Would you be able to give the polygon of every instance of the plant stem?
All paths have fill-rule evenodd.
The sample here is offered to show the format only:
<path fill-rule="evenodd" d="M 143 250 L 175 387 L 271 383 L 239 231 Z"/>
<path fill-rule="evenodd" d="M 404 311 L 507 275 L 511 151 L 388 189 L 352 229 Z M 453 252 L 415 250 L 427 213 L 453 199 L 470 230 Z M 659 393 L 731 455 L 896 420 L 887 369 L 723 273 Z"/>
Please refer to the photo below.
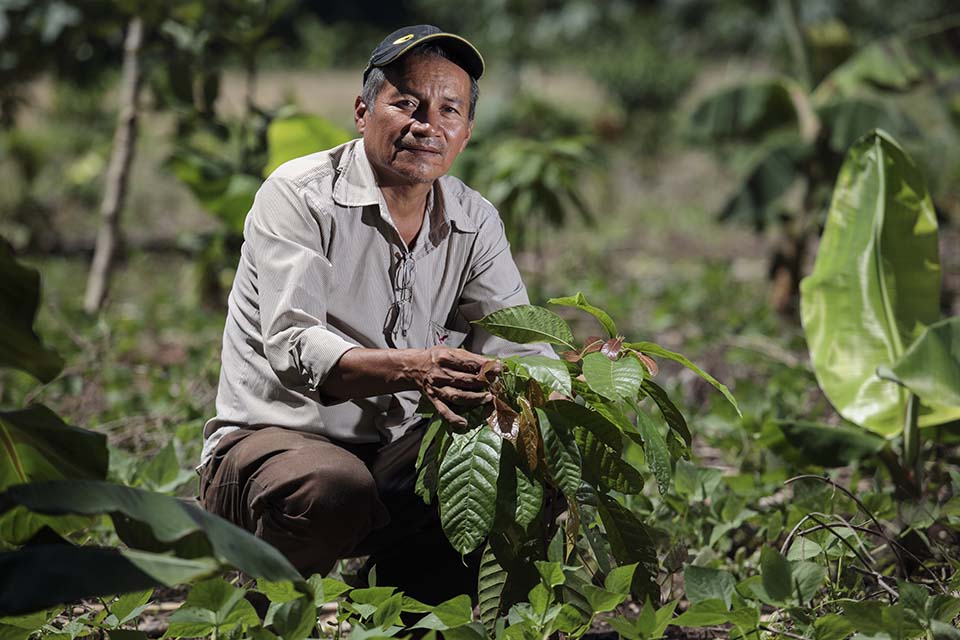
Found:
<path fill-rule="evenodd" d="M 813 81 L 806 44 L 799 25 L 796 4 L 791 0 L 777 0 L 777 9 L 783 27 L 786 40 L 794 65 L 796 74 L 799 80 L 808 90 L 812 89 Z"/>
<path fill-rule="evenodd" d="M 919 415 L 919 398 L 911 392 L 908 398 L 905 417 L 903 436 L 903 452 L 902 463 L 905 468 L 912 471 L 918 491 L 922 491 L 923 484 L 921 476 L 922 470 L 919 453 L 920 445 L 920 438 L 918 421 Z"/>

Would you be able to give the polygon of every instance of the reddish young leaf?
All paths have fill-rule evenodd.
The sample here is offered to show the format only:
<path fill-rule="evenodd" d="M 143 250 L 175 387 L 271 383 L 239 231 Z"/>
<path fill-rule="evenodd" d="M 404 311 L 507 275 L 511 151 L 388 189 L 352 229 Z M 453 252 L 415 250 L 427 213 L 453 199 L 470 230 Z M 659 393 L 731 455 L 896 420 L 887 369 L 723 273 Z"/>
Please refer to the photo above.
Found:
<path fill-rule="evenodd" d="M 633 351 L 633 353 L 645 368 L 650 377 L 654 377 L 658 374 L 659 370 L 658 366 L 655 360 L 649 356 L 641 352 Z"/>
<path fill-rule="evenodd" d="M 560 356 L 567 362 L 575 363 L 579 362 L 582 358 L 581 354 L 576 351 L 568 351 L 561 352 Z"/>
<path fill-rule="evenodd" d="M 487 423 L 497 435 L 515 444 L 519 434 L 520 423 L 519 416 L 507 403 L 502 400 L 495 393 L 493 402 L 494 406 L 494 410 L 487 419 Z"/>
<path fill-rule="evenodd" d="M 624 339 L 623 335 L 618 337 L 609 339 L 601 346 L 601 353 L 613 361 L 617 360 L 620 354 Z"/>
<path fill-rule="evenodd" d="M 533 471 L 537 468 L 541 453 L 542 445 L 538 425 L 529 402 L 524 397 L 518 397 L 521 408 L 519 419 L 519 433 L 515 443 L 518 450 L 526 462 L 529 470 Z"/>
<path fill-rule="evenodd" d="M 605 341 L 601 338 L 596 336 L 592 336 L 587 338 L 585 345 L 586 345 L 582 351 L 580 356 L 597 351 L 599 351 L 602 347 Z"/>

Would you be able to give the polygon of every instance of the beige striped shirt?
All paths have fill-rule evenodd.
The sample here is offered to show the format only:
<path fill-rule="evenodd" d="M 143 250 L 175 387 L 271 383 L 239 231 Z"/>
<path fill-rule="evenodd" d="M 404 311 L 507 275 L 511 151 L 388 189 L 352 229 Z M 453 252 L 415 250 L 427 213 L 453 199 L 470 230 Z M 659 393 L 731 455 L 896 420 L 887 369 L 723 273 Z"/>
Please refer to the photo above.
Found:
<path fill-rule="evenodd" d="M 207 461 L 222 436 L 235 428 L 277 426 L 317 433 L 346 442 L 387 442 L 420 420 L 415 411 L 421 394 L 411 391 L 341 402 L 323 395 L 322 384 L 343 353 L 352 348 L 423 348 L 444 344 L 494 356 L 554 353 L 548 345 L 513 345 L 469 323 L 495 310 L 529 302 L 495 207 L 451 175 L 438 178 L 429 196 L 423 226 L 412 248 L 405 245 L 393 223 L 360 138 L 330 150 L 295 159 L 279 167 L 261 187 L 246 220 L 240 261 L 229 299 L 215 417 L 205 424 L 201 465 Z"/>

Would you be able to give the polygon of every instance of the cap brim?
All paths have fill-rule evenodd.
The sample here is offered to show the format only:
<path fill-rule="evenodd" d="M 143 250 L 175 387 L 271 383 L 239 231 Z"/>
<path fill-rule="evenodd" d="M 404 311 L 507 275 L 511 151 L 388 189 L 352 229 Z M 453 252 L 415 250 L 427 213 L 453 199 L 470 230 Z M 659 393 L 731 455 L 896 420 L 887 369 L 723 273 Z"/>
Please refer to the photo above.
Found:
<path fill-rule="evenodd" d="M 381 67 L 389 64 L 400 58 L 415 47 L 424 43 L 435 40 L 445 40 L 453 51 L 458 63 L 461 63 L 465 70 L 476 79 L 480 78 L 484 70 L 485 63 L 481 54 L 469 41 L 455 34 L 441 32 L 430 34 L 414 40 L 399 50 L 391 51 L 386 55 L 379 58 L 371 59 L 363 75 L 373 67 Z"/>

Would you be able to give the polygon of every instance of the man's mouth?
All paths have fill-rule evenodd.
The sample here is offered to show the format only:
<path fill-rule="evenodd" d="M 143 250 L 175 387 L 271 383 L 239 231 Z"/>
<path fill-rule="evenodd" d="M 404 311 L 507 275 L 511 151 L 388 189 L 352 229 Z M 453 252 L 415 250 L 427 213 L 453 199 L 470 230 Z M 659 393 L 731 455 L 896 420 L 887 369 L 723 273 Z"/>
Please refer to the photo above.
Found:
<path fill-rule="evenodd" d="M 409 145 L 401 145 L 399 150 L 407 151 L 415 153 L 434 154 L 438 155 L 442 155 L 442 152 L 438 149 L 433 148 L 429 147 L 425 147 Z"/>

